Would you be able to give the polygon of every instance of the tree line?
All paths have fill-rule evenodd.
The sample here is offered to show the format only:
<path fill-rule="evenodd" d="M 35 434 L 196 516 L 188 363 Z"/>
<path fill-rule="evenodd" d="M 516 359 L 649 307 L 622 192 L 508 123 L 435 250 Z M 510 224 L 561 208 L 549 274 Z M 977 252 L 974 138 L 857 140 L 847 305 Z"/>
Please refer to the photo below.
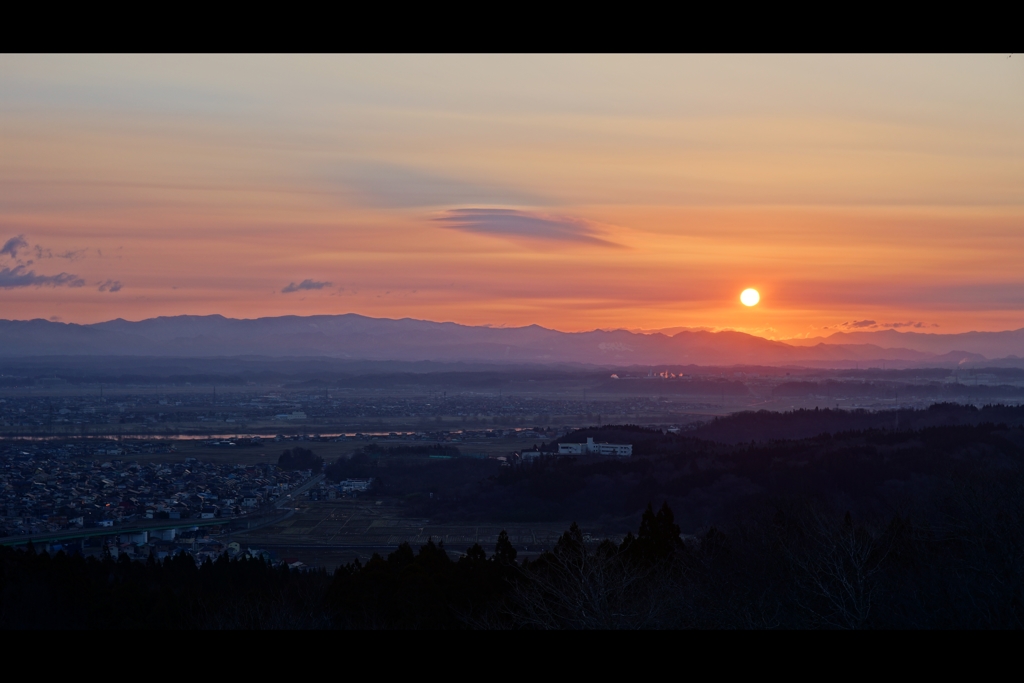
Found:
<path fill-rule="evenodd" d="M 647 442 L 647 455 L 626 459 L 543 457 L 516 466 L 468 458 L 400 457 L 383 469 L 374 464 L 383 451 L 363 451 L 344 463 L 346 476 L 364 469 L 385 474 L 382 490 L 404 499 L 408 512 L 438 519 L 565 520 L 567 529 L 554 548 L 531 561 L 522 561 L 504 532 L 493 550 L 475 546 L 456 554 L 433 540 L 416 549 L 405 543 L 390 553 L 341 567 L 334 573 L 292 570 L 249 559 L 209 561 L 199 566 L 188 556 L 139 562 L 0 548 L 0 628 L 434 628 L 438 629 L 705 628 L 819 628 L 826 629 L 1021 628 L 1024 608 L 1024 434 L 1020 408 L 940 407 L 918 413 L 924 427 L 855 429 L 820 433 L 808 438 L 730 444 L 636 428 L 594 429 L 565 438 L 625 436 Z M 631 517 L 640 523 L 620 540 L 588 541 L 587 521 Z M 749 424 L 807 420 L 809 415 L 736 417 Z"/>
<path fill-rule="evenodd" d="M 532 561 L 517 562 L 517 552 L 503 531 L 490 557 L 478 544 L 454 559 L 441 542 L 429 541 L 416 552 L 405 542 L 385 558 L 376 554 L 366 563 L 352 562 L 333 573 L 273 567 L 261 560 L 221 558 L 198 565 L 187 555 L 145 562 L 41 553 L 0 548 L 0 628 L 120 629 L 159 628 L 241 629 L 284 628 L 386 629 L 531 629 L 784 628 L 847 629 L 1022 628 L 1024 615 L 1024 525 L 1020 476 L 1001 480 L 970 477 L 932 515 L 902 510 L 885 519 L 861 520 L 801 500 L 779 500 L 729 528 L 710 527 L 684 539 L 668 505 L 646 508 L 636 534 L 592 544 L 574 522 L 551 550 Z"/>

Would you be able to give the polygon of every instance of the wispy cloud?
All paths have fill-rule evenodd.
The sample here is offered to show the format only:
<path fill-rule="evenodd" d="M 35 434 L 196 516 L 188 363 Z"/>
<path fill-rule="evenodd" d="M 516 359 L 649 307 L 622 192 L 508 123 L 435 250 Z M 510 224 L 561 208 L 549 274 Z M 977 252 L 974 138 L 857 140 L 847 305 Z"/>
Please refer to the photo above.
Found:
<path fill-rule="evenodd" d="M 424 207 L 479 203 L 545 205 L 547 200 L 535 195 L 502 185 L 476 181 L 468 181 L 437 172 L 398 165 L 374 163 L 349 164 L 331 173 L 333 178 L 355 193 L 360 202 L 368 205 L 389 208 Z"/>
<path fill-rule="evenodd" d="M 5 256 L 11 258 L 0 269 L 0 288 L 7 289 L 48 286 L 53 287 L 81 287 L 85 285 L 84 279 L 74 274 L 63 272 L 53 275 L 39 274 L 29 268 L 36 262 L 32 259 L 23 257 L 33 255 L 38 259 L 65 258 L 73 261 L 83 257 L 85 250 L 71 251 L 55 255 L 50 249 L 37 245 L 31 247 L 23 234 L 9 238 L 0 249 L 0 257 Z"/>
<path fill-rule="evenodd" d="M 291 293 L 299 291 L 320 290 L 331 286 L 332 282 L 324 282 L 307 279 L 299 283 L 291 282 L 280 291 L 283 293 Z"/>
<path fill-rule="evenodd" d="M 119 281 L 109 279 L 104 282 L 98 284 L 98 291 L 103 292 L 108 292 L 112 293 L 120 291 L 124 285 Z"/>
<path fill-rule="evenodd" d="M 87 249 L 70 250 L 60 253 L 54 253 L 51 249 L 45 248 L 40 245 L 36 245 L 32 248 L 37 259 L 58 258 L 66 259 L 72 261 L 80 260 L 85 257 Z"/>
<path fill-rule="evenodd" d="M 32 286 L 46 286 L 57 287 L 61 286 L 74 287 L 81 287 L 85 284 L 84 280 L 76 275 L 64 272 L 54 275 L 39 275 L 20 264 L 14 268 L 5 267 L 0 270 L 0 288 L 8 289 Z"/>
<path fill-rule="evenodd" d="M 58 258 L 75 261 L 85 258 L 88 250 L 84 248 L 57 252 L 50 248 L 37 244 L 30 246 L 23 233 L 7 240 L 0 249 L 0 256 L 7 255 L 16 261 L 20 265 L 31 265 L 34 261 L 24 259 L 33 257 L 38 260 Z"/>
<path fill-rule="evenodd" d="M 929 323 L 910 321 L 905 322 L 883 323 L 880 327 L 896 329 L 901 328 L 916 328 L 918 329 L 923 328 L 938 327 L 938 325 L 934 323 L 929 324 Z"/>
<path fill-rule="evenodd" d="M 16 259 L 19 250 L 27 250 L 29 246 L 25 240 L 23 235 L 18 235 L 6 241 L 0 251 L 0 255 L 7 254 Z"/>
<path fill-rule="evenodd" d="M 938 327 L 936 323 L 927 323 L 916 321 L 897 322 L 885 323 L 878 323 L 873 320 L 857 320 L 859 321 L 845 322 L 835 327 L 846 330 L 869 329 L 889 329 L 912 328 L 916 329 Z M 822 329 L 831 329 L 827 327 Z"/>
<path fill-rule="evenodd" d="M 577 242 L 612 247 L 620 246 L 596 236 L 596 231 L 589 222 L 575 217 L 558 216 L 507 209 L 481 208 L 452 209 L 434 220 L 447 227 L 474 233 L 506 237 Z"/>

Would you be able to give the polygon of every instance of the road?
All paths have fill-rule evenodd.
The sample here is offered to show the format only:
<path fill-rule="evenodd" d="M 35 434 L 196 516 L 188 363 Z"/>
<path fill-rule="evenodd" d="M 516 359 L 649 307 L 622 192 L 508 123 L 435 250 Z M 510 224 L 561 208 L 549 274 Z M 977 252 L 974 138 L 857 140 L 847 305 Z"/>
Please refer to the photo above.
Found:
<path fill-rule="evenodd" d="M 320 474 L 311 478 L 288 494 L 279 498 L 275 505 L 276 509 L 280 509 L 287 506 L 293 506 L 297 497 L 322 481 L 326 475 Z"/>
<path fill-rule="evenodd" d="M 247 519 L 246 517 L 231 518 L 160 520 L 133 523 L 127 525 L 108 527 L 95 527 L 80 529 L 70 529 L 52 532 L 11 536 L 0 538 L 0 545 L 18 545 L 25 544 L 31 541 L 35 543 L 44 543 L 80 539 L 98 536 L 111 536 L 136 532 L 165 530 L 174 528 L 197 527 L 216 525 Z"/>

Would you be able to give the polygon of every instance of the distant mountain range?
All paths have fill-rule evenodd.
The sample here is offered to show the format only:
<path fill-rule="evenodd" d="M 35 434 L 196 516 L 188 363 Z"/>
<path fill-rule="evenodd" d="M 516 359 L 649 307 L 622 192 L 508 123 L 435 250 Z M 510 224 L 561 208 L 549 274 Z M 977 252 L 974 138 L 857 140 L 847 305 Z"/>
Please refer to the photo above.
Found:
<path fill-rule="evenodd" d="M 826 338 L 773 341 L 734 331 L 683 330 L 673 334 L 644 334 L 624 330 L 569 333 L 538 327 L 496 328 L 406 319 L 377 319 L 354 314 L 322 316 L 289 316 L 234 320 L 219 315 L 161 317 L 134 322 L 119 319 L 87 326 L 40 320 L 22 321 L 0 320 L 0 357 L 59 356 L 143 356 L 188 357 L 250 356 L 297 357 L 321 356 L 359 360 L 526 363 L 578 363 L 614 366 L 633 365 L 799 365 L 811 367 L 866 367 L 887 362 L 888 367 L 945 366 L 1002 359 L 1012 363 L 1024 354 L 1024 329 L 1004 332 L 975 332 L 947 335 L 892 331 L 837 333 Z"/>
<path fill-rule="evenodd" d="M 830 345 L 871 344 L 887 348 L 897 346 L 926 353 L 943 354 L 961 350 L 982 355 L 988 358 L 1001 358 L 1009 356 L 1024 357 L 1024 329 L 994 332 L 971 332 L 956 334 L 919 333 L 910 331 L 904 332 L 889 329 L 880 331 L 837 332 L 825 337 L 783 340 L 789 345 L 805 347 L 826 344 Z"/>

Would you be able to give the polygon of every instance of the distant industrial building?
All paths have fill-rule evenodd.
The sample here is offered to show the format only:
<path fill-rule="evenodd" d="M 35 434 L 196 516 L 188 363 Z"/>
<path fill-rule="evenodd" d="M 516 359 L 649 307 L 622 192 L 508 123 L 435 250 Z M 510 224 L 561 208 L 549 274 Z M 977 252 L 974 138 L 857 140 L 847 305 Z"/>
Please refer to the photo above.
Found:
<path fill-rule="evenodd" d="M 621 444 L 595 443 L 593 437 L 588 437 L 586 443 L 562 443 L 558 444 L 558 453 L 561 455 L 577 455 L 586 454 L 619 456 L 632 456 L 632 444 Z"/>

